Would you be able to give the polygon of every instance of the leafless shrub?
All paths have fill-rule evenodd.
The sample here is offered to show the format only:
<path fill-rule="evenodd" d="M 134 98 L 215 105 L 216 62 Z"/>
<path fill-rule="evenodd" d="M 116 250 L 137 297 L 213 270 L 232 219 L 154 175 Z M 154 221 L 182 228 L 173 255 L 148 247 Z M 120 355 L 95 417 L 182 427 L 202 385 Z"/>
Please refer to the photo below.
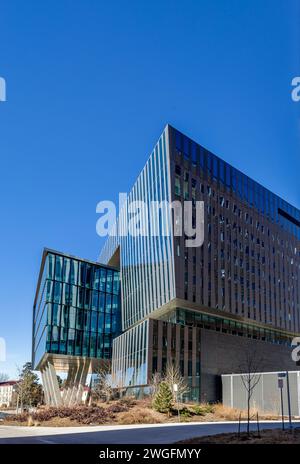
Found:
<path fill-rule="evenodd" d="M 101 400 L 107 402 L 109 402 L 113 395 L 113 389 L 111 380 L 110 369 L 110 361 L 103 361 L 100 367 L 96 369 L 95 376 L 95 380 L 91 390 L 91 395 L 93 400 Z"/>
<path fill-rule="evenodd" d="M 185 394 L 189 392 L 189 388 L 187 384 L 186 380 L 181 374 L 180 369 L 178 365 L 173 363 L 168 363 L 166 369 L 165 373 L 163 376 L 163 381 L 167 383 L 169 387 L 172 392 L 174 401 L 180 400 Z M 177 392 L 174 391 L 174 387 L 175 383 L 177 386 Z"/>
<path fill-rule="evenodd" d="M 242 373 L 241 378 L 243 384 L 247 394 L 247 433 L 249 436 L 250 430 L 251 408 L 251 399 L 255 390 L 255 389 L 259 382 L 261 377 L 260 373 L 262 369 L 263 365 L 263 358 L 261 354 L 255 349 L 251 349 L 249 346 L 247 349 L 243 350 L 241 354 L 242 358 L 239 368 Z"/>

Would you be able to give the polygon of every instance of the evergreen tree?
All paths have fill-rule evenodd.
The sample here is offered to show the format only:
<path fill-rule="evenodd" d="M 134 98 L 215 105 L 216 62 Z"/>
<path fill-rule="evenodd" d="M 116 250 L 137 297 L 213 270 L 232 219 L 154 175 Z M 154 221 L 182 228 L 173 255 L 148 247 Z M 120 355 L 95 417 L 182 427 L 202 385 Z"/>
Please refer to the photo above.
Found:
<path fill-rule="evenodd" d="M 169 386 L 166 381 L 165 383 L 164 381 L 160 383 L 158 390 L 154 397 L 153 404 L 153 408 L 159 412 L 166 413 L 169 415 L 173 405 L 173 395 L 171 390 Z"/>
<path fill-rule="evenodd" d="M 39 383 L 39 379 L 37 375 L 32 370 L 32 366 L 30 362 L 27 362 L 23 367 L 19 375 L 19 381 L 17 385 L 17 391 L 19 399 L 19 403 L 21 407 L 21 411 L 25 407 L 37 406 L 42 400 L 42 388 Z"/>

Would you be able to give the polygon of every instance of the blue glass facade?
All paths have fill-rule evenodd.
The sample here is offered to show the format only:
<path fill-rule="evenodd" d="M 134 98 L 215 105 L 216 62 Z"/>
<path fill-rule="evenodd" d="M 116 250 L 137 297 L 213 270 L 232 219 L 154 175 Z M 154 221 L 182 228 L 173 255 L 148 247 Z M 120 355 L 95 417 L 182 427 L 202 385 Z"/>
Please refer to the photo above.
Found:
<path fill-rule="evenodd" d="M 111 268 L 45 249 L 43 257 L 41 272 L 33 312 L 33 365 L 37 367 L 45 353 L 74 356 L 111 359 L 112 341 L 120 332 L 120 289 L 119 272 Z"/>

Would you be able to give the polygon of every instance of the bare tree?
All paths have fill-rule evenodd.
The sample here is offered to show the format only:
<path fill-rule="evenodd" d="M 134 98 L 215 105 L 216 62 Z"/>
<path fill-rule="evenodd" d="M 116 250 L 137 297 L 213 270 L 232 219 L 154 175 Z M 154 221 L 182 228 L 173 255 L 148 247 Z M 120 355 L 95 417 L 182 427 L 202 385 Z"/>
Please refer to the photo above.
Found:
<path fill-rule="evenodd" d="M 0 382 L 4 382 L 8 380 L 9 378 L 9 376 L 5 373 L 0 372 Z"/>
<path fill-rule="evenodd" d="M 151 378 L 150 385 L 151 388 L 151 392 L 152 396 L 155 396 L 159 389 L 159 386 L 162 380 L 161 375 L 160 373 L 156 372 L 154 372 Z"/>
<path fill-rule="evenodd" d="M 263 356 L 256 349 L 252 349 L 249 347 L 241 352 L 242 360 L 239 368 L 242 373 L 241 378 L 245 389 L 247 394 L 247 433 L 249 436 L 250 430 L 250 421 L 251 417 L 250 413 L 251 405 L 251 399 L 255 389 L 260 380 L 261 376 L 261 372 L 263 365 Z"/>
<path fill-rule="evenodd" d="M 190 389 L 189 388 L 185 378 L 182 376 L 178 364 L 170 362 L 167 364 L 165 373 L 163 377 L 163 380 L 167 383 L 171 390 L 173 395 L 173 400 L 175 401 L 182 398 L 184 394 L 188 393 Z M 177 386 L 177 392 L 174 391 L 174 384 L 178 385 Z"/>
<path fill-rule="evenodd" d="M 91 391 L 92 398 L 99 400 L 105 400 L 107 403 L 112 397 L 113 393 L 112 380 L 111 378 L 110 363 L 109 361 L 103 361 L 100 367 L 97 368 L 95 372 L 96 377 L 95 377 Z"/>

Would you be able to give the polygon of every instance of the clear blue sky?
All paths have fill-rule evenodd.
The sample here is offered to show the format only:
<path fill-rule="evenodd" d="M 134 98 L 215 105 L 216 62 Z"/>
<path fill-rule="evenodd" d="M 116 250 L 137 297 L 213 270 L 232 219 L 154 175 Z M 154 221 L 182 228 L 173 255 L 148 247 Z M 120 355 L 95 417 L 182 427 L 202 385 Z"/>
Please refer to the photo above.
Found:
<path fill-rule="evenodd" d="M 119 191 L 128 191 L 166 123 L 170 123 L 232 164 L 299 207 L 300 203 L 299 173 L 300 169 L 300 104 L 291 100 L 291 79 L 300 74 L 299 8 L 297 0 L 189 1 L 144 0 L 140 1 L 60 0 L 28 1 L 2 0 L 0 10 L 0 75 L 7 81 L 7 103 L 0 103 L 0 189 L 1 199 L 0 282 L 0 335 L 7 340 L 7 363 L 0 363 L 0 371 L 16 376 L 16 366 L 30 359 L 32 306 L 42 250 L 46 246 L 90 259 L 97 259 L 102 243 L 95 230 L 97 202 L 106 199 L 115 200 Z"/>

